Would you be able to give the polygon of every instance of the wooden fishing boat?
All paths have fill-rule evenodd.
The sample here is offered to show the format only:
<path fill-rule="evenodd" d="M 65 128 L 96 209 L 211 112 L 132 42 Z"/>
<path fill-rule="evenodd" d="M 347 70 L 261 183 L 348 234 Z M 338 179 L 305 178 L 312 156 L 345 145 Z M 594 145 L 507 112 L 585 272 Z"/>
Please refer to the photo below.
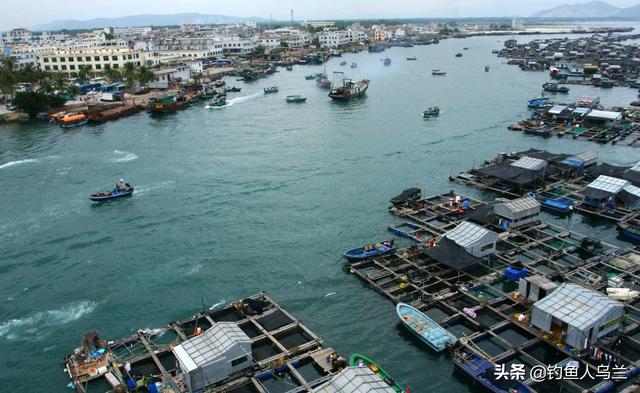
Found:
<path fill-rule="evenodd" d="M 423 110 L 423 117 L 425 117 L 426 118 L 439 116 L 440 110 L 438 106 L 430 106 L 432 107 L 428 107 L 424 112 Z"/>
<path fill-rule="evenodd" d="M 210 103 L 209 104 L 208 106 L 211 107 L 223 107 L 227 104 L 226 99 L 225 97 L 218 97 L 218 98 Z"/>
<path fill-rule="evenodd" d="M 409 61 L 416 61 L 417 59 L 417 57 L 413 56 L 411 57 L 407 57 L 406 60 Z"/>
<path fill-rule="evenodd" d="M 433 69 L 431 73 L 432 73 L 433 76 L 445 76 L 446 74 L 446 72 L 439 69 Z"/>
<path fill-rule="evenodd" d="M 452 348 L 458 340 L 456 337 L 420 311 L 409 305 L 402 303 L 398 303 L 396 307 L 397 314 L 404 326 L 430 348 L 438 353 L 448 348 Z"/>
<path fill-rule="evenodd" d="M 637 244 L 640 243 L 640 222 L 637 218 L 633 218 L 618 223 L 617 226 L 618 231 L 620 232 L 622 236 Z"/>
<path fill-rule="evenodd" d="M 349 250 L 344 252 L 343 255 L 349 262 L 355 262 L 386 254 L 393 252 L 396 248 L 394 246 L 392 241 L 386 241 L 386 240 Z"/>
<path fill-rule="evenodd" d="M 305 80 L 313 80 L 317 77 L 314 75 L 306 75 L 305 78 Z"/>
<path fill-rule="evenodd" d="M 558 84 L 549 82 L 544 84 L 542 86 L 545 91 L 556 93 L 567 93 L 569 92 L 569 88 L 565 86 L 559 86 Z"/>
<path fill-rule="evenodd" d="M 421 243 L 428 239 L 432 237 L 427 229 L 417 224 L 409 222 L 405 222 L 400 224 L 395 225 L 391 225 L 387 227 L 388 231 L 397 236 L 406 238 L 411 240 L 417 243 Z"/>
<path fill-rule="evenodd" d="M 131 185 L 125 183 L 126 188 L 121 190 L 115 189 L 108 191 L 103 191 L 92 193 L 89 197 L 90 200 L 94 202 L 105 202 L 128 197 L 132 196 L 134 191 L 134 187 L 130 186 Z"/>
<path fill-rule="evenodd" d="M 240 92 L 241 90 L 241 88 L 234 86 L 232 87 L 228 87 L 223 90 L 226 92 Z"/>
<path fill-rule="evenodd" d="M 351 355 L 349 361 L 350 365 L 354 367 L 367 367 L 377 375 L 398 393 L 404 393 L 404 388 L 394 381 L 394 380 L 385 370 L 372 360 L 364 355 L 356 353 Z"/>
<path fill-rule="evenodd" d="M 274 86 L 270 87 L 264 88 L 264 93 L 266 94 L 277 93 L 278 91 L 278 87 Z"/>
<path fill-rule="evenodd" d="M 290 95 L 285 98 L 285 99 L 287 103 L 305 103 L 307 98 L 300 95 Z"/>
<path fill-rule="evenodd" d="M 342 61 L 341 63 L 340 61 L 340 66 L 346 66 L 347 64 L 347 62 L 346 61 Z"/>
<path fill-rule="evenodd" d="M 63 128 L 69 128 L 76 127 L 84 125 L 88 123 L 89 119 L 87 115 L 83 113 L 70 113 L 63 116 L 59 119 L 60 126 Z"/>

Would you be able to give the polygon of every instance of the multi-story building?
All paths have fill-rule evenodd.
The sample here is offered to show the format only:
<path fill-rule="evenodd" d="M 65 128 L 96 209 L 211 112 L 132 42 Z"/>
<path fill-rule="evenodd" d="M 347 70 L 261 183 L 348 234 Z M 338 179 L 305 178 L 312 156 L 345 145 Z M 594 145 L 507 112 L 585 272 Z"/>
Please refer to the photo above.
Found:
<path fill-rule="evenodd" d="M 170 87 L 173 82 L 188 81 L 191 77 L 191 71 L 189 66 L 184 65 L 175 67 L 162 69 L 153 71 L 155 75 L 155 80 L 151 82 L 147 85 L 149 88 L 166 89 Z"/>
<path fill-rule="evenodd" d="M 8 32 L 6 38 L 6 42 L 11 43 L 30 42 L 32 39 L 32 33 L 30 30 L 23 28 L 17 28 Z"/>
<path fill-rule="evenodd" d="M 335 26 L 335 22 L 331 21 L 305 21 L 300 24 L 305 27 L 322 28 L 332 27 Z"/>
<path fill-rule="evenodd" d="M 126 27 L 124 28 L 114 28 L 113 31 L 114 36 L 145 36 L 152 32 L 152 27 Z"/>
<path fill-rule="evenodd" d="M 366 35 L 365 31 L 361 29 L 349 28 L 348 29 L 344 31 L 347 39 L 348 39 L 350 43 L 355 43 L 362 42 L 366 40 Z"/>
<path fill-rule="evenodd" d="M 279 46 L 280 46 L 281 42 L 280 38 L 278 36 L 272 35 L 268 35 L 264 34 L 259 36 L 258 40 L 259 44 L 268 48 L 273 48 Z"/>
<path fill-rule="evenodd" d="M 217 42 L 221 44 L 224 55 L 237 55 L 248 54 L 254 51 L 256 45 L 254 40 L 249 38 L 245 38 L 238 36 L 222 36 L 216 38 Z"/>
<path fill-rule="evenodd" d="M 137 66 L 142 65 L 141 52 L 139 51 L 127 48 L 93 48 L 62 50 L 53 51 L 39 54 L 38 62 L 41 70 L 64 73 L 70 76 L 76 75 L 81 66 L 94 71 L 101 72 L 108 65 L 114 69 L 123 69 L 125 64 L 130 62 Z"/>
<path fill-rule="evenodd" d="M 347 45 L 350 43 L 350 40 L 345 32 L 346 31 L 326 31 L 319 34 L 318 37 L 321 48 L 335 48 Z"/>

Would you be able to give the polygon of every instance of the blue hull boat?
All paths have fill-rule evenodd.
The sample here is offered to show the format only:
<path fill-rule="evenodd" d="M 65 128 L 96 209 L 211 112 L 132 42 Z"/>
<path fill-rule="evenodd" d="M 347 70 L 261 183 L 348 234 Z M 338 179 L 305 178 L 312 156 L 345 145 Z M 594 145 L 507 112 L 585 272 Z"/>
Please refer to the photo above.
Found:
<path fill-rule="evenodd" d="M 390 253 L 395 251 L 395 247 L 388 241 L 381 241 L 371 245 L 372 249 L 365 251 L 365 246 L 361 247 L 344 252 L 343 255 L 349 262 L 355 262 L 360 261 Z"/>
<path fill-rule="evenodd" d="M 416 336 L 430 348 L 437 352 L 441 352 L 448 347 L 452 347 L 458 340 L 456 337 L 420 311 L 407 304 L 399 303 L 396 307 L 397 314 L 404 326 Z"/>
<path fill-rule="evenodd" d="M 93 202 L 105 202 L 128 197 L 132 196 L 134 190 L 133 186 L 127 190 L 123 191 L 111 190 L 113 191 L 106 191 L 95 193 L 90 195 L 89 199 Z"/>
<path fill-rule="evenodd" d="M 419 225 L 409 222 L 405 222 L 400 224 L 388 226 L 388 231 L 397 236 L 406 238 L 411 240 L 417 243 L 420 243 L 431 237 L 430 236 L 426 229 Z"/>
<path fill-rule="evenodd" d="M 550 102 L 548 97 L 541 97 L 539 98 L 534 98 L 529 100 L 528 103 L 528 107 L 531 108 L 538 108 L 545 105 Z"/>

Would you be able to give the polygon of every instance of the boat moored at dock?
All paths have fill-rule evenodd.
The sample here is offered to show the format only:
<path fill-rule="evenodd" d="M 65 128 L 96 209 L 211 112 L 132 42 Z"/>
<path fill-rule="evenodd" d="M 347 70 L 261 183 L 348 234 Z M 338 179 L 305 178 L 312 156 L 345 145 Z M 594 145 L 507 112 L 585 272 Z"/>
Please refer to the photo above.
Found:
<path fill-rule="evenodd" d="M 328 96 L 334 100 L 343 101 L 364 97 L 369 86 L 370 81 L 366 79 L 359 81 L 355 81 L 344 77 L 344 73 L 340 72 L 334 72 L 334 79 L 331 85 L 331 90 Z"/>
<path fill-rule="evenodd" d="M 387 254 L 395 251 L 394 240 L 385 240 L 370 244 L 347 251 L 343 253 L 343 256 L 350 262 L 362 261 L 363 260 Z"/>
<path fill-rule="evenodd" d="M 382 379 L 386 383 L 397 393 L 404 393 L 406 388 L 399 384 L 378 364 L 369 358 L 364 355 L 357 353 L 351 355 L 349 360 L 349 364 L 354 367 L 367 367 Z M 409 391 L 408 387 L 406 391 Z"/>
<path fill-rule="evenodd" d="M 396 312 L 405 327 L 413 334 L 417 337 L 430 348 L 438 353 L 448 348 L 452 348 L 457 341 L 456 337 L 423 313 L 417 309 L 405 303 L 398 303 L 396 306 Z"/>
<path fill-rule="evenodd" d="M 565 86 L 560 86 L 556 83 L 553 83 L 550 82 L 543 84 L 542 88 L 546 91 L 554 93 L 561 93 L 565 94 L 569 92 L 569 88 Z"/>

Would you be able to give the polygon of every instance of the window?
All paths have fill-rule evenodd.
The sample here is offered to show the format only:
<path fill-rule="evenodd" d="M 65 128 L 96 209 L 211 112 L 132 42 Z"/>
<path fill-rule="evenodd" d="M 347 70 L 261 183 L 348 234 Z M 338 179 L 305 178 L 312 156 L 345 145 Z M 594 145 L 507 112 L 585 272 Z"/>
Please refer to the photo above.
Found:
<path fill-rule="evenodd" d="M 61 65 L 61 70 L 66 70 L 67 68 L 67 66 L 65 65 Z"/>
<path fill-rule="evenodd" d="M 51 60 L 53 62 L 57 62 L 57 58 L 56 57 L 52 57 Z"/>
<path fill-rule="evenodd" d="M 232 360 L 231 362 L 231 366 L 234 367 L 243 363 L 247 361 L 247 356 L 243 356 Z"/>
<path fill-rule="evenodd" d="M 46 64 L 47 63 L 49 62 L 49 58 L 45 58 L 47 57 L 43 58 L 43 60 Z"/>
<path fill-rule="evenodd" d="M 50 69 L 50 67 L 51 66 L 47 65 L 44 67 L 46 71 L 49 71 Z"/>
<path fill-rule="evenodd" d="M 53 65 L 53 70 L 58 70 L 58 65 Z"/>
<path fill-rule="evenodd" d="M 108 61 L 109 60 L 109 56 L 105 55 L 104 57 L 103 55 L 103 61 Z"/>
<path fill-rule="evenodd" d="M 481 247 L 480 250 L 482 252 L 484 252 L 493 248 L 494 244 L 492 243 L 488 243 L 490 244 L 487 244 Z"/>
<path fill-rule="evenodd" d="M 130 53 L 128 56 L 127 54 L 127 59 L 132 59 L 132 55 Z"/>
<path fill-rule="evenodd" d="M 73 64 L 69 66 L 70 70 L 75 70 L 75 64 L 74 66 Z"/>
<path fill-rule="evenodd" d="M 82 61 L 82 57 L 78 56 L 77 58 L 76 56 L 76 60 L 79 62 L 80 62 Z"/>
<path fill-rule="evenodd" d="M 101 64 L 96 64 L 95 68 L 96 66 L 96 69 L 101 69 Z"/>
<path fill-rule="evenodd" d="M 85 59 L 85 61 L 89 62 L 90 60 L 91 62 L 91 57 L 90 56 L 86 56 Z"/>
<path fill-rule="evenodd" d="M 118 60 L 118 56 L 116 55 L 112 55 L 112 61 L 116 61 Z"/>
<path fill-rule="evenodd" d="M 72 57 L 68 57 L 68 62 L 73 62 L 74 60 L 74 58 Z"/>
<path fill-rule="evenodd" d="M 111 66 L 115 69 L 117 69 L 119 66 L 120 65 L 116 63 Z"/>
<path fill-rule="evenodd" d="M 100 57 L 98 56 L 94 56 L 94 61 L 99 61 L 100 59 Z"/>

